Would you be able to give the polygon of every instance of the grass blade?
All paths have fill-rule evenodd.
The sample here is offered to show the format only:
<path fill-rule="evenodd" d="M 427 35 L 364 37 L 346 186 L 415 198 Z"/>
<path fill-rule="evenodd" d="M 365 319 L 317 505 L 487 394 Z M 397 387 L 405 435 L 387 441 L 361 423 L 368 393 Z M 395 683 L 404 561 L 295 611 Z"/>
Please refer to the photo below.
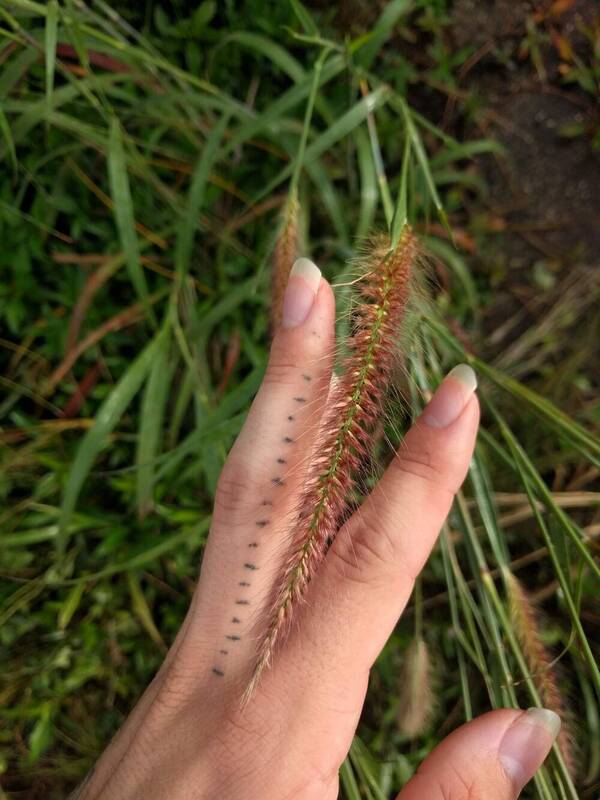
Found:
<path fill-rule="evenodd" d="M 376 109 L 388 102 L 390 92 L 387 87 L 383 86 L 375 90 L 359 101 L 340 117 L 313 141 L 306 149 L 303 166 L 318 158 L 335 144 L 350 134 Z M 262 190 L 252 199 L 252 204 L 255 204 L 268 195 L 285 180 L 290 177 L 296 166 L 294 162 L 287 166 Z"/>
<path fill-rule="evenodd" d="M 127 572 L 127 581 L 132 603 L 132 608 L 135 614 L 153 642 L 164 652 L 166 648 L 164 641 L 154 621 L 150 608 L 142 590 L 138 577 L 134 571 Z"/>
<path fill-rule="evenodd" d="M 289 0 L 291 6 L 306 34 L 310 36 L 315 36 L 319 35 L 319 30 L 311 15 L 302 3 L 298 0 Z"/>
<path fill-rule="evenodd" d="M 108 146 L 108 160 L 109 180 L 114 208 L 117 227 L 125 256 L 130 278 L 139 297 L 146 305 L 149 318 L 156 324 L 154 313 L 148 302 L 148 290 L 145 275 L 140 263 L 140 254 L 135 225 L 133 206 L 127 171 L 122 130 L 117 118 L 113 116 L 110 126 Z"/>
<path fill-rule="evenodd" d="M 15 144 L 12 136 L 10 126 L 1 104 L 0 107 L 0 133 L 6 142 L 7 150 L 13 169 L 14 174 L 16 177 L 18 170 L 18 164 L 16 154 Z"/>
<path fill-rule="evenodd" d="M 382 12 L 369 36 L 369 38 L 355 56 L 358 63 L 365 69 L 369 69 L 374 60 L 381 49 L 392 33 L 395 25 L 402 16 L 409 12 L 413 4 L 412 0 L 392 0 L 385 4 Z"/>
<path fill-rule="evenodd" d="M 94 426 L 87 431 L 79 446 L 70 470 L 63 496 L 59 521 L 59 533 L 56 542 L 58 553 L 63 554 L 69 533 L 68 526 L 82 487 L 96 458 L 107 442 L 107 438 L 117 424 L 126 409 L 144 381 L 160 347 L 160 337 L 155 337 L 136 359 L 104 401 L 96 416 Z"/>
<path fill-rule="evenodd" d="M 57 0 L 50 0 L 47 5 L 47 13 L 45 25 L 45 39 L 44 43 L 45 61 L 45 91 L 46 111 L 47 117 L 51 113 L 53 106 L 54 79 L 56 62 L 56 52 L 58 17 L 58 13 L 59 9 Z"/>
<path fill-rule="evenodd" d="M 220 46 L 230 43 L 236 43 L 252 50 L 267 58 L 284 73 L 297 83 L 303 80 L 306 73 L 300 62 L 281 46 L 262 34 L 246 31 L 237 31 L 228 35 Z"/>
<path fill-rule="evenodd" d="M 177 361 L 171 354 L 171 333 L 167 327 L 159 336 L 159 344 L 155 358 L 152 364 L 142 401 L 141 416 L 136 453 L 136 464 L 138 468 L 136 476 L 136 494 L 138 515 L 142 520 L 152 509 L 154 478 L 154 460 L 157 455 L 161 438 L 165 409 L 173 372 Z"/>
<path fill-rule="evenodd" d="M 198 226 L 199 215 L 205 201 L 206 191 L 209 176 L 216 160 L 219 147 L 229 120 L 229 113 L 222 116 L 209 135 L 204 148 L 195 168 L 189 190 L 186 210 L 178 228 L 175 259 L 177 273 L 179 282 L 188 271 L 193 245 L 195 232 Z"/>
<path fill-rule="evenodd" d="M 403 156 L 398 197 L 391 224 L 391 237 L 392 247 L 396 246 L 402 234 L 403 228 L 408 222 L 408 210 L 407 195 L 408 175 L 410 163 L 411 143 L 410 137 L 406 133 L 404 143 Z"/>

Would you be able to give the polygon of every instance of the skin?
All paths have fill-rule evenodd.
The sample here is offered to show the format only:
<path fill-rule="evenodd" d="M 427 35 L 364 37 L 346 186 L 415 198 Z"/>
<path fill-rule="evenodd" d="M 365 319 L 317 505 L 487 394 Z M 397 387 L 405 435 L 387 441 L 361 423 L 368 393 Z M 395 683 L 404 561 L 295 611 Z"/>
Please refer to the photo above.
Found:
<path fill-rule="evenodd" d="M 480 417 L 476 395 L 465 395 L 462 410 L 451 424 L 438 428 L 418 419 L 377 488 L 340 531 L 298 611 L 293 625 L 248 703 L 242 708 L 239 701 L 252 670 L 260 622 L 284 557 L 283 546 L 328 398 L 334 342 L 334 302 L 330 286 L 322 278 L 306 321 L 276 332 L 266 376 L 220 478 L 211 530 L 195 595 L 182 627 L 159 672 L 76 796 L 88 800 L 203 800 L 209 798 L 280 800 L 333 800 L 339 795 L 338 771 L 352 741 L 364 701 L 370 669 L 401 614 L 466 473 Z M 399 796 L 401 800 L 513 799 L 546 756 L 553 736 L 542 728 L 521 760 L 522 775 L 506 769 L 500 757 L 502 741 L 525 712 L 499 709 L 454 731 L 428 758 Z M 461 385 L 449 377 L 444 392 L 460 399 Z"/>

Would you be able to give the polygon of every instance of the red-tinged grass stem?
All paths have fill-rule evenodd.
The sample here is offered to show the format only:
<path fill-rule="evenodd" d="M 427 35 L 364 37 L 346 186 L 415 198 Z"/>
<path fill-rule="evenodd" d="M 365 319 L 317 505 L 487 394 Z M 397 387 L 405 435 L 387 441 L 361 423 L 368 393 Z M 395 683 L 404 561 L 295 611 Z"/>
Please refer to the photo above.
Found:
<path fill-rule="evenodd" d="M 348 343 L 349 352 L 335 392 L 333 410 L 324 423 L 316 457 L 310 466 L 309 475 L 300 505 L 300 513 L 292 534 L 289 558 L 274 593 L 265 633 L 260 642 L 254 669 L 243 699 L 244 703 L 249 699 L 263 672 L 270 664 L 278 640 L 287 632 L 297 604 L 317 570 L 335 536 L 347 510 L 358 471 L 369 454 L 374 430 L 380 418 L 394 363 L 398 353 L 398 340 L 410 298 L 413 267 L 417 252 L 416 240 L 408 226 L 403 233 L 396 248 L 391 249 L 388 237 L 381 237 L 371 242 L 362 264 L 363 276 L 357 283 L 358 301 L 353 312 L 354 331 Z"/>

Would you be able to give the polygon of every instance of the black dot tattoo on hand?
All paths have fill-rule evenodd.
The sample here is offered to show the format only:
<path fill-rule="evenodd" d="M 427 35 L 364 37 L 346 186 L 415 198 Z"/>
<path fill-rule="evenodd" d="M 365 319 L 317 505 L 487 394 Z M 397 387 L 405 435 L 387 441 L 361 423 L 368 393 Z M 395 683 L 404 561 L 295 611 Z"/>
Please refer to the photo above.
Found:
<path fill-rule="evenodd" d="M 231 620 L 231 622 L 234 624 L 240 624 L 241 622 L 240 618 L 234 617 Z"/>
<path fill-rule="evenodd" d="M 238 583 L 239 586 L 244 587 L 250 587 L 251 585 L 250 583 L 245 581 L 242 581 Z"/>
<path fill-rule="evenodd" d="M 256 521 L 256 526 L 260 528 L 264 528 L 265 527 L 269 524 L 270 520 L 268 519 L 262 519 Z"/>
<path fill-rule="evenodd" d="M 292 415 L 288 415 L 287 419 L 289 420 L 287 421 L 292 421 L 294 420 L 294 416 Z"/>
<path fill-rule="evenodd" d="M 275 485 L 279 487 L 281 487 L 285 485 L 285 483 L 281 477 L 280 476 L 276 476 L 271 479 L 271 482 Z"/>
<path fill-rule="evenodd" d="M 287 463 L 285 459 L 281 458 L 277 458 L 277 463 L 282 464 L 283 464 Z"/>
<path fill-rule="evenodd" d="M 213 666 L 212 671 L 216 676 L 222 677 L 224 676 L 224 672 L 221 670 Z"/>
<path fill-rule="evenodd" d="M 306 402 L 306 398 L 301 396 L 298 396 L 293 398 L 295 402 L 302 404 Z"/>
<path fill-rule="evenodd" d="M 225 638 L 231 641 L 237 641 L 241 640 L 241 637 L 237 635 L 227 635 Z"/>
<path fill-rule="evenodd" d="M 248 548 L 258 548 L 259 546 L 258 542 L 252 542 L 248 544 Z"/>
<path fill-rule="evenodd" d="M 249 562 L 245 562 L 247 563 L 244 563 L 244 568 L 250 570 L 256 570 L 258 569 L 257 565 L 254 564 Z"/>
<path fill-rule="evenodd" d="M 250 605 L 249 600 L 239 599 L 235 601 L 236 606 L 237 605 Z"/>
<path fill-rule="evenodd" d="M 310 382 L 312 380 L 312 376 L 311 376 L 307 374 L 303 374 L 302 376 L 303 378 L 306 382 Z"/>
<path fill-rule="evenodd" d="M 287 444 L 292 443 L 293 443 L 294 440 L 290 437 L 289 436 L 285 436 L 284 438 L 283 436 L 283 442 Z"/>

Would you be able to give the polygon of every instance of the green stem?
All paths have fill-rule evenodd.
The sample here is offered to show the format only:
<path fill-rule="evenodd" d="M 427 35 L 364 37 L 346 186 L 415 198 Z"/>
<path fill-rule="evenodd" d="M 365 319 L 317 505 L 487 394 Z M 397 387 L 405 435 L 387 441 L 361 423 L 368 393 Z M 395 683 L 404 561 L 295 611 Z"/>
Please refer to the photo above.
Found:
<path fill-rule="evenodd" d="M 313 76 L 313 80 L 307 102 L 301 135 L 293 172 L 290 184 L 290 196 L 296 196 L 301 169 L 303 164 L 311 121 L 316 97 L 320 82 L 320 77 L 326 58 L 330 51 L 330 47 L 326 45 L 315 63 Z"/>

